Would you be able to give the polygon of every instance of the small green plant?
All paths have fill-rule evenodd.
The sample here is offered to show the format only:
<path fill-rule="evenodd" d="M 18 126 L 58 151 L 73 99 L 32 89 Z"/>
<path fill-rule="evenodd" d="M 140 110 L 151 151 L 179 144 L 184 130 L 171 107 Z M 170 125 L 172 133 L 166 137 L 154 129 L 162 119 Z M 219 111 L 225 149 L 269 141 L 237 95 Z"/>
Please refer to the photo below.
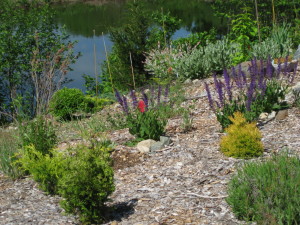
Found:
<path fill-rule="evenodd" d="M 227 201 L 232 208 L 237 218 L 249 221 L 255 221 L 259 224 L 300 224 L 300 218 L 299 210 L 300 200 L 300 191 L 299 187 L 300 173 L 300 162 L 298 157 L 289 156 L 287 152 L 274 155 L 273 158 L 262 162 L 253 162 L 245 164 L 242 169 L 238 169 L 237 173 L 232 179 L 229 184 Z"/>
<path fill-rule="evenodd" d="M 183 120 L 181 126 L 181 127 L 183 131 L 183 132 L 187 132 L 191 130 L 192 130 L 193 126 L 193 119 L 188 109 L 187 109 L 183 111 Z"/>
<path fill-rule="evenodd" d="M 59 181 L 59 193 L 64 199 L 61 203 L 62 207 L 66 210 L 67 213 L 79 213 L 80 218 L 83 223 L 99 223 L 103 220 L 104 207 L 105 209 L 104 203 L 108 200 L 108 196 L 115 190 L 114 181 L 114 174 L 111 165 L 111 160 L 109 152 L 110 148 L 99 145 L 94 145 L 94 147 L 90 148 L 86 146 L 78 146 L 73 153 L 72 159 L 69 162 L 67 170 Z"/>
<path fill-rule="evenodd" d="M 262 135 L 261 134 L 255 123 L 248 123 L 241 112 L 235 112 L 233 117 L 229 118 L 233 124 L 224 130 L 228 134 L 222 137 L 220 144 L 220 149 L 226 156 L 240 158 L 247 158 L 260 156 L 263 152 L 263 146 L 261 140 Z"/>
<path fill-rule="evenodd" d="M 51 122 L 50 122 L 40 116 L 35 119 L 31 121 L 27 121 L 20 124 L 19 127 L 19 135 L 21 142 L 21 147 L 27 147 L 25 146 L 33 145 L 37 151 L 43 154 L 49 154 L 49 151 L 56 145 L 57 141 L 57 137 L 55 133 L 55 130 Z"/>
<path fill-rule="evenodd" d="M 55 92 L 50 102 L 50 111 L 53 115 L 59 119 L 64 120 L 69 120 L 72 118 L 72 114 L 82 109 L 82 106 L 84 106 L 84 103 L 85 97 L 82 91 L 78 89 L 74 88 L 68 88 L 64 87 L 64 88 Z"/>

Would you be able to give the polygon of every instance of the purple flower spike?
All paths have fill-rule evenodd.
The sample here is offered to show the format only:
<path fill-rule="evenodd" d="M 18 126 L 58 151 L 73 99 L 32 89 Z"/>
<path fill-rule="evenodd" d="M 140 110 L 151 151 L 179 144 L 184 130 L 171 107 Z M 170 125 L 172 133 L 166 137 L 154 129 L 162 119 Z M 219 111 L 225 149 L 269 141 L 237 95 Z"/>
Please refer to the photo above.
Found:
<path fill-rule="evenodd" d="M 134 90 L 132 90 L 131 89 L 130 94 L 132 100 L 132 104 L 135 109 L 138 105 L 138 103 L 136 95 Z"/>
<path fill-rule="evenodd" d="M 217 80 L 217 91 L 219 98 L 220 104 L 223 108 L 224 104 L 224 100 L 223 87 L 223 83 L 221 81 Z"/>
<path fill-rule="evenodd" d="M 142 98 L 144 102 L 146 107 L 146 112 L 148 110 L 149 106 L 149 102 L 147 94 L 143 92 L 142 95 L 144 96 Z"/>
<path fill-rule="evenodd" d="M 236 81 L 236 84 L 239 89 L 242 90 L 243 86 L 242 80 L 244 79 L 244 75 L 243 73 L 241 64 L 239 64 L 238 67 L 238 73 Z"/>
<path fill-rule="evenodd" d="M 125 111 L 124 107 L 124 103 L 123 99 L 117 89 L 115 89 L 115 95 L 117 100 L 121 106 L 123 111 Z"/>
<path fill-rule="evenodd" d="M 253 100 L 253 96 L 255 88 L 255 80 L 251 80 L 251 82 L 247 92 L 247 98 L 246 107 L 247 111 L 250 111 L 252 102 Z"/>
<path fill-rule="evenodd" d="M 288 64 L 288 60 L 289 56 L 287 55 L 285 59 L 284 66 L 284 76 L 285 78 L 287 74 Z"/>
<path fill-rule="evenodd" d="M 164 95 L 164 103 L 167 103 L 167 101 L 169 93 L 169 86 L 168 84 L 165 88 Z"/>
<path fill-rule="evenodd" d="M 160 85 L 159 85 L 158 89 L 157 100 L 157 105 L 161 104 L 160 103 L 161 97 L 161 93 L 162 89 Z"/>
<path fill-rule="evenodd" d="M 124 112 L 128 114 L 129 114 L 129 109 L 126 96 L 123 96 L 123 102 L 124 106 L 123 109 L 124 107 Z"/>
<path fill-rule="evenodd" d="M 206 90 L 209 103 L 210 107 L 214 112 L 215 110 L 212 97 L 211 94 L 208 84 L 205 82 L 204 85 L 205 83 L 205 88 Z"/>
<path fill-rule="evenodd" d="M 225 86 L 229 99 L 230 102 L 232 99 L 232 95 L 230 82 L 230 78 L 226 69 L 224 69 L 223 74 L 225 82 Z"/>

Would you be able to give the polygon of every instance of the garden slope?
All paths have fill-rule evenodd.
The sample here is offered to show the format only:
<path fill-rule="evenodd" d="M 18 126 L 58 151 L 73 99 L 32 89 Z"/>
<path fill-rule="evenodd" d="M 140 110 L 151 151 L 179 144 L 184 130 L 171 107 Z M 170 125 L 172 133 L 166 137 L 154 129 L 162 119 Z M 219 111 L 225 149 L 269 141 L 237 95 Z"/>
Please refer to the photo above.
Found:
<path fill-rule="evenodd" d="M 225 200 L 226 194 L 226 186 L 233 174 L 237 165 L 244 161 L 223 156 L 219 151 L 219 140 L 223 134 L 219 132 L 221 128 L 209 106 L 205 96 L 196 100 L 184 101 L 183 106 L 196 105 L 192 112 L 193 120 L 193 130 L 187 133 L 181 132 L 182 118 L 174 118 L 168 121 L 167 132 L 173 143 L 161 151 L 147 155 L 138 154 L 136 148 L 125 147 L 121 144 L 132 138 L 127 129 L 112 132 L 107 136 L 117 143 L 116 150 L 112 155 L 116 159 L 115 168 L 116 191 L 111 196 L 112 201 L 107 204 L 114 207 L 110 214 L 106 216 L 107 224 L 121 224 L 125 225 L 142 224 L 242 224 L 234 216 Z M 76 224 L 75 217 L 66 217 L 60 214 L 61 210 L 57 203 L 58 199 L 43 195 L 41 191 L 37 190 L 35 183 L 27 179 L 11 182 L 1 176 L 0 183 L 0 224 Z M 265 149 L 264 157 L 269 157 L 273 151 L 279 151 L 284 147 L 290 147 L 296 154 L 300 154 L 300 108 L 291 108 L 289 112 L 289 116 L 283 120 L 274 119 L 266 123 L 262 123 L 260 128 L 262 132 Z M 186 96 L 193 97 L 205 95 L 204 87 L 201 83 L 187 85 Z M 298 72 L 296 78 L 298 82 L 300 77 Z M 212 83 L 212 79 L 207 79 L 207 82 Z M 34 219 L 28 221 L 28 216 Z"/>

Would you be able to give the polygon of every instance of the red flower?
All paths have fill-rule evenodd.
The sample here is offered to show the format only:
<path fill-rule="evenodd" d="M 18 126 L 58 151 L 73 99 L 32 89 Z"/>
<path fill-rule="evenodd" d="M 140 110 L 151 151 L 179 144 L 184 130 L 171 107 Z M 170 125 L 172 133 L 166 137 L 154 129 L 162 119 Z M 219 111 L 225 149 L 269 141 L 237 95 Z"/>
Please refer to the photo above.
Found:
<path fill-rule="evenodd" d="M 138 108 L 140 112 L 144 113 L 145 112 L 145 108 L 146 106 L 143 100 L 140 100 L 138 103 Z"/>

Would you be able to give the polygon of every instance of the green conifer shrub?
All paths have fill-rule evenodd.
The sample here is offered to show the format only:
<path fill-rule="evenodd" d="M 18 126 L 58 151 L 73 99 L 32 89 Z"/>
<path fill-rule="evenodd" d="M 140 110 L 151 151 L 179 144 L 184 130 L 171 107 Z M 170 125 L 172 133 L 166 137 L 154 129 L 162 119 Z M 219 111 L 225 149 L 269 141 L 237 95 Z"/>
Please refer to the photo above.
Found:
<path fill-rule="evenodd" d="M 67 213 L 79 213 L 80 218 L 83 223 L 95 223 L 99 224 L 103 219 L 104 203 L 108 200 L 108 196 L 115 190 L 114 181 L 114 174 L 111 165 L 111 160 L 109 152 L 110 149 L 103 144 L 99 146 L 95 145 L 92 149 L 86 146 L 81 146 L 77 147 L 69 163 L 67 170 L 59 181 L 58 192 L 64 199 L 61 203 L 62 207 L 66 210 Z"/>

